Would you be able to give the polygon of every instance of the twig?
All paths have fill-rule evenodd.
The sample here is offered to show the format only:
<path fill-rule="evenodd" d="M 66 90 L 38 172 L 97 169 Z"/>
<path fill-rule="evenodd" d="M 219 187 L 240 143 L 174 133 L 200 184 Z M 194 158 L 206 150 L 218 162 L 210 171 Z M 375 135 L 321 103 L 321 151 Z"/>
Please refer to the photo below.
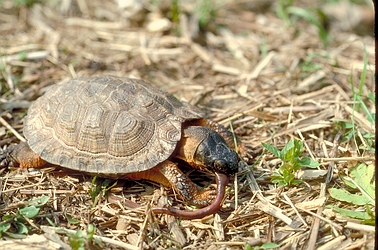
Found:
<path fill-rule="evenodd" d="M 337 150 L 342 137 L 342 133 L 340 130 L 336 135 L 333 142 L 333 146 L 332 150 L 330 154 L 331 157 L 336 157 L 337 155 Z M 329 165 L 328 171 L 325 182 L 327 185 L 331 180 L 333 175 L 334 165 L 334 161 L 331 161 Z"/>
<path fill-rule="evenodd" d="M 309 238 L 306 245 L 306 249 L 312 250 L 315 249 L 320 223 L 320 219 L 326 220 L 319 216 L 322 214 L 324 203 L 323 205 L 318 207 L 316 215 L 316 217 L 313 222 Z M 332 178 L 334 166 L 334 162 L 331 162 L 325 182 L 321 184 L 321 186 L 319 198 L 324 198 L 325 196 L 327 184 L 329 183 Z M 332 150 L 330 154 L 331 157 L 335 157 L 337 156 L 337 152 L 338 146 L 342 136 L 341 132 L 338 132 L 335 137 L 333 142 L 333 146 Z M 327 220 L 328 223 L 333 225 L 335 227 L 341 231 L 342 227 L 334 223 L 329 220 Z M 305 211 L 312 214 L 315 216 L 315 214 L 309 211 Z"/>
<path fill-rule="evenodd" d="M 375 227 L 373 226 L 368 225 L 364 225 L 357 223 L 351 222 L 347 222 L 347 225 L 346 223 L 345 228 L 348 228 L 354 230 L 369 232 L 375 232 Z"/>
<path fill-rule="evenodd" d="M 13 133 L 19 140 L 23 142 L 26 141 L 24 137 L 19 134 L 12 126 L 1 117 L 0 118 L 0 123 Z"/>
<path fill-rule="evenodd" d="M 303 224 L 304 225 L 307 227 L 308 227 L 308 225 L 298 211 L 295 206 L 287 195 L 288 194 L 284 193 L 283 196 L 288 203 L 294 210 L 300 220 Z"/>

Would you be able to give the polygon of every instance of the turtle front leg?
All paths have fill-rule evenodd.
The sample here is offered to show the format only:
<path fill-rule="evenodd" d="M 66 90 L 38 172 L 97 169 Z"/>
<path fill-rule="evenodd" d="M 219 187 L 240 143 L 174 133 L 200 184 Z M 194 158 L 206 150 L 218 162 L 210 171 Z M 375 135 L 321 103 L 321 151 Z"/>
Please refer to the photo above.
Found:
<path fill-rule="evenodd" d="M 191 204 L 202 207 L 205 206 L 210 205 L 216 196 L 216 190 L 212 189 L 206 189 L 198 190 L 197 186 L 193 183 L 191 179 L 187 176 L 179 169 L 175 163 L 168 161 L 164 161 L 159 169 L 160 173 L 162 173 L 169 182 L 175 192 L 179 194 L 183 199 Z"/>
<path fill-rule="evenodd" d="M 0 167 L 4 167 L 9 165 L 11 163 L 15 164 L 17 166 L 18 164 L 20 168 L 40 168 L 47 164 L 47 162 L 40 158 L 37 154 L 32 151 L 26 142 L 22 142 L 19 144 L 10 146 L 7 149 L 0 153 Z"/>
<path fill-rule="evenodd" d="M 215 172 L 217 186 L 217 190 L 202 189 L 204 190 L 198 190 L 196 185 L 179 169 L 175 163 L 167 160 L 150 170 L 136 173 L 131 173 L 127 175 L 127 178 L 135 180 L 144 179 L 159 183 L 167 187 L 172 187 L 176 193 L 186 201 L 192 204 L 206 207 L 191 211 L 177 209 L 170 207 L 169 208 L 157 207 L 152 208 L 152 211 L 156 214 L 167 214 L 187 219 L 199 219 L 217 212 L 221 207 L 225 194 L 225 189 L 228 183 L 229 179 L 227 175 Z"/>
<path fill-rule="evenodd" d="M 129 173 L 126 177 L 133 180 L 143 179 L 152 181 L 164 185 L 162 186 L 173 188 L 175 192 L 183 199 L 187 202 L 194 205 L 199 206 L 206 206 L 210 204 L 216 196 L 216 190 L 212 189 L 208 189 L 198 190 L 197 186 L 178 168 L 176 164 L 168 160 L 167 160 L 154 168 L 146 171 L 133 173 Z"/>

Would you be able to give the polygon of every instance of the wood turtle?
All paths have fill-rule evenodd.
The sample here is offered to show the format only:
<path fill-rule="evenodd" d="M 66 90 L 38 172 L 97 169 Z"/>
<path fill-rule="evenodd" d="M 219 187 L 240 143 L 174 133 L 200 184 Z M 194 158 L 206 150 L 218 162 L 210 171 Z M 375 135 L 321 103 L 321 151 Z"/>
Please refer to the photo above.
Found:
<path fill-rule="evenodd" d="M 3 167 L 11 162 L 23 168 L 39 168 L 51 164 L 78 171 L 110 178 L 144 179 L 153 181 L 174 189 L 186 202 L 203 207 L 192 211 L 181 210 L 172 208 L 153 208 L 153 212 L 169 214 L 189 219 L 200 218 L 216 212 L 220 209 L 229 177 L 238 171 L 238 156 L 232 148 L 234 143 L 232 135 L 225 127 L 204 118 L 202 114 L 196 107 L 179 101 L 172 95 L 142 80 L 109 76 L 98 76 L 91 78 L 79 78 L 53 86 L 30 106 L 24 124 L 24 134 L 27 141 L 7 148 L 0 156 Z M 179 161 L 184 161 L 193 168 L 213 173 L 216 175 L 217 190 L 209 189 L 198 190 L 195 184 L 177 167 Z"/>

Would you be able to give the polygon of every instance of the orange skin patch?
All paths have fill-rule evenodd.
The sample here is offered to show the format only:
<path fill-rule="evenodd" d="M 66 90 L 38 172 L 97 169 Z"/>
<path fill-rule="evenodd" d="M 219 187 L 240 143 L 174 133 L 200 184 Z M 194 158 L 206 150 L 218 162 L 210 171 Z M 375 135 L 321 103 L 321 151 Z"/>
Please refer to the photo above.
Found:
<path fill-rule="evenodd" d="M 37 154 L 32 151 L 26 142 L 25 142 L 20 143 L 20 144 L 8 147 L 8 148 L 1 154 L 6 156 L 5 157 L 8 162 L 12 162 L 19 166 L 21 168 L 41 168 L 48 164 L 48 163 L 41 158 Z"/>

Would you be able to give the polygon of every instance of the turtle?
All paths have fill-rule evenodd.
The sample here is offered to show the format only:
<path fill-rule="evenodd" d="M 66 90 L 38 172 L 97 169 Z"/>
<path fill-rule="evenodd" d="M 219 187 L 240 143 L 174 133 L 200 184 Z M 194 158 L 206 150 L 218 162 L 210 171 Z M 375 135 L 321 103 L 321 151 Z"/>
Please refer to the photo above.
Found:
<path fill-rule="evenodd" d="M 54 165 L 92 175 L 116 179 L 149 180 L 172 188 L 184 201 L 202 208 L 194 210 L 182 210 L 171 207 L 155 207 L 151 210 L 156 214 L 168 214 L 188 219 L 200 218 L 215 213 L 220 209 L 225 193 L 225 189 L 230 177 L 238 171 L 239 155 L 235 152 L 233 135 L 223 126 L 206 118 L 198 108 L 188 103 L 180 101 L 171 94 L 140 79 L 102 75 L 91 77 L 82 77 L 53 85 L 40 97 L 32 103 L 25 118 L 23 131 L 26 141 L 6 148 L 0 155 L 1 166 L 12 164 L 21 168 L 39 168 Z M 208 188 L 200 190 L 179 167 L 182 163 L 195 169 L 209 172 L 215 175 L 217 186 L 216 190 Z"/>

